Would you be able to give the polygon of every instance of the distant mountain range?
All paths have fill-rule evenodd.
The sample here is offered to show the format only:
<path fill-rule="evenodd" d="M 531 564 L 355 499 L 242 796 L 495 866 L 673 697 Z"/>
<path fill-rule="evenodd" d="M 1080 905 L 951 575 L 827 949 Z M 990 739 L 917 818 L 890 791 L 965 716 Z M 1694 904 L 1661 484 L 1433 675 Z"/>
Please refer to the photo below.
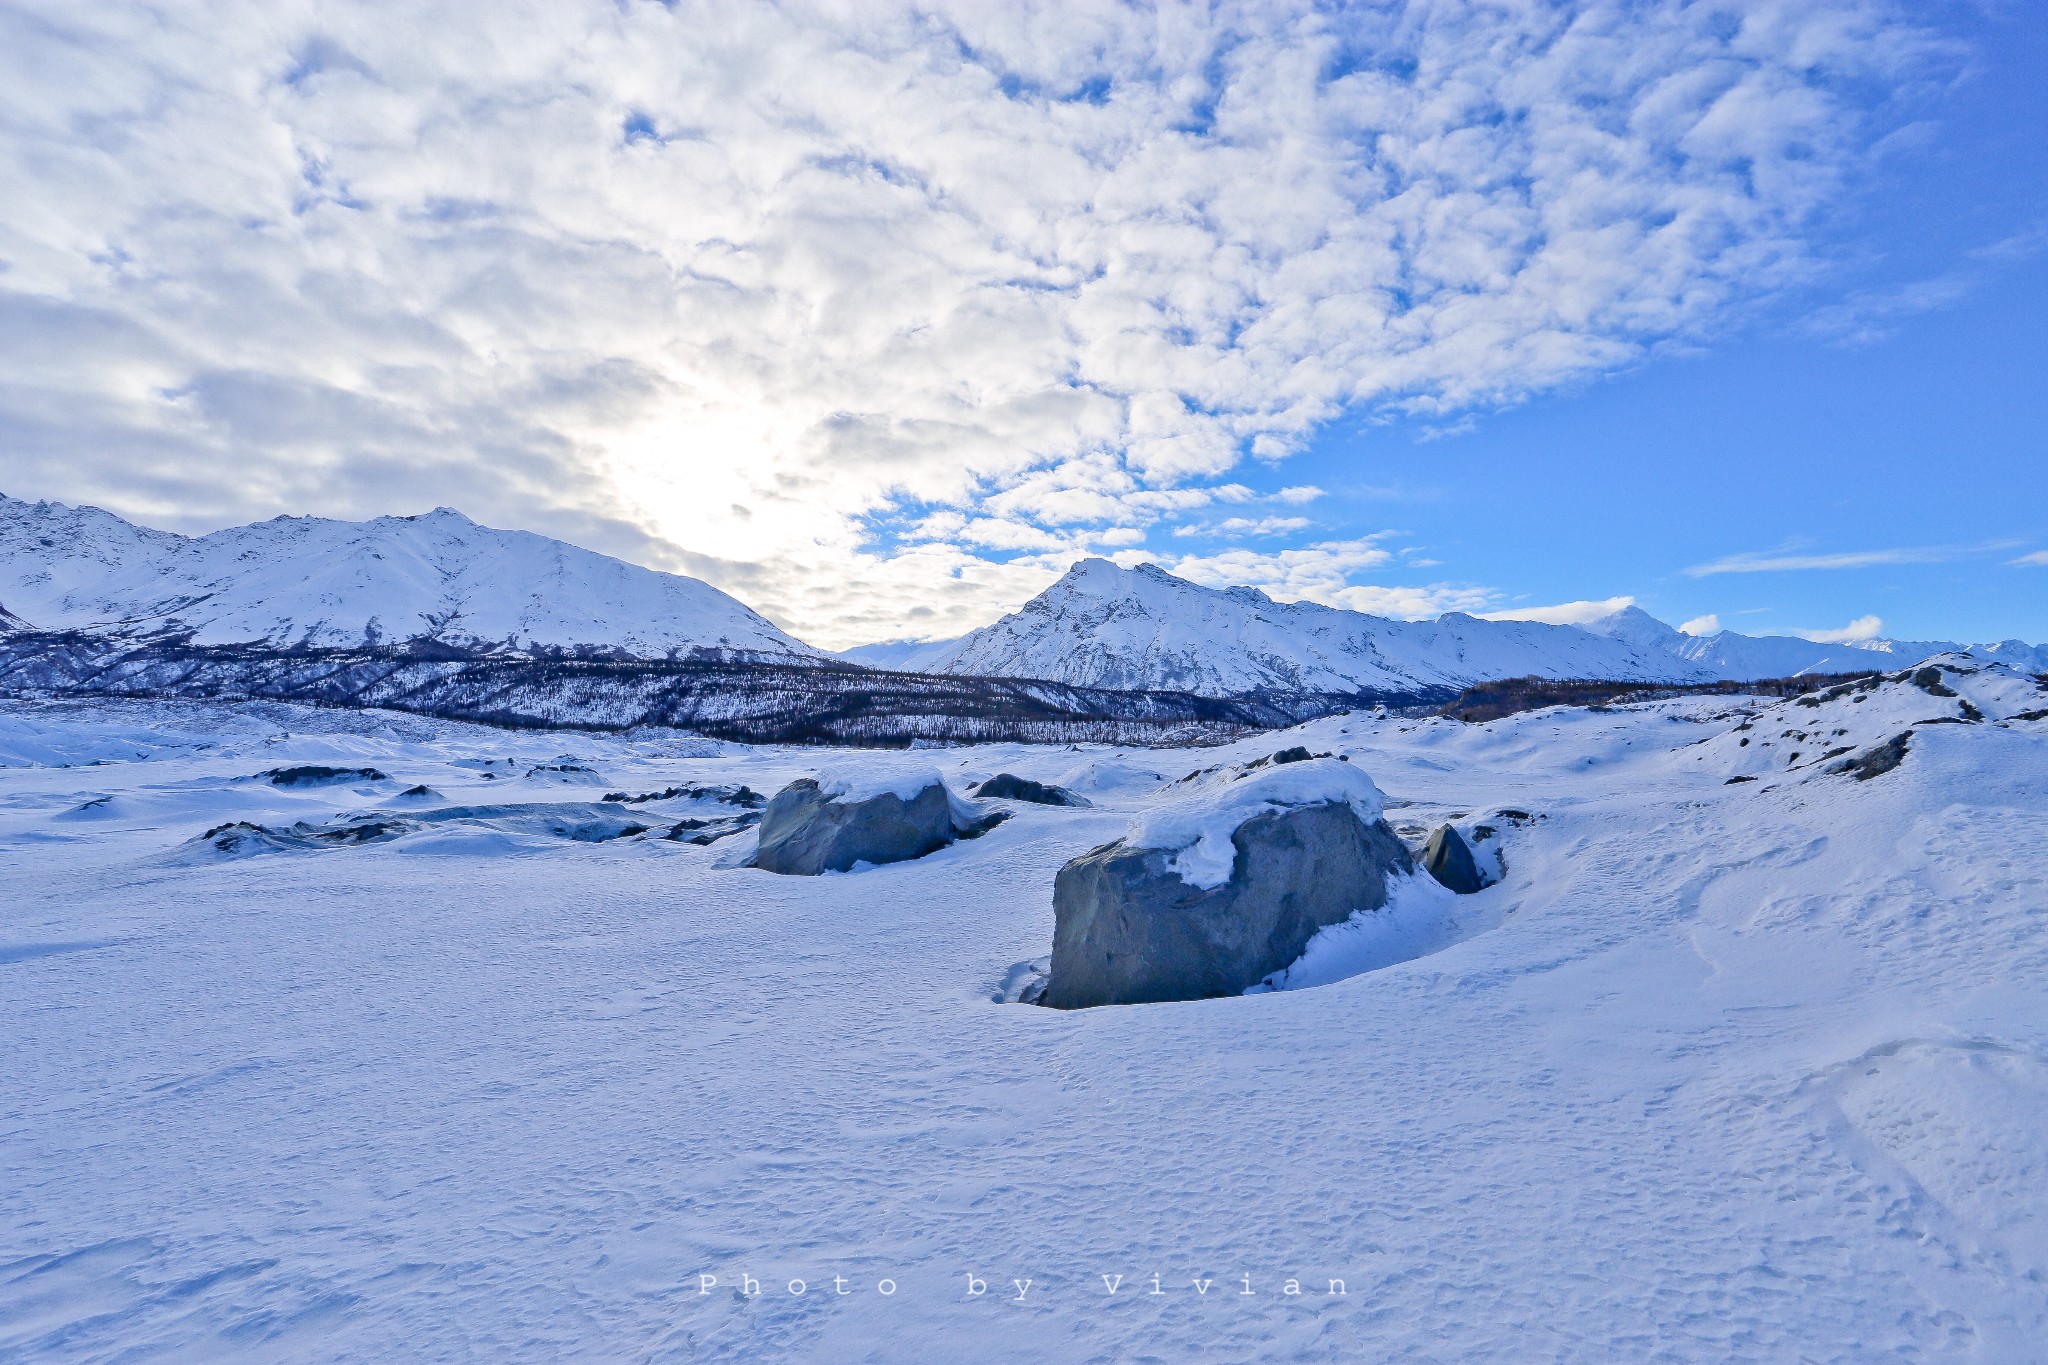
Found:
<path fill-rule="evenodd" d="M 1084 690 L 1174 693 L 1204 698 L 1372 697 L 1413 701 L 1447 697 L 1472 684 L 1516 677 L 1682 684 L 1896 668 L 1939 653 L 1966 652 L 2036 672 L 2048 670 L 2048 649 L 2015 641 L 1966 647 L 1949 641 L 1820 644 L 1797 638 L 1683 634 L 1633 606 L 1581 627 L 1489 620 L 1455 612 L 1427 622 L 1395 620 L 1308 603 L 1279 603 L 1254 588 L 1204 588 L 1149 565 L 1127 568 L 1088 558 L 1015 612 L 953 641 L 872 645 L 831 655 L 798 641 L 728 595 L 694 578 L 648 570 L 534 534 L 487 529 L 452 510 L 359 522 L 286 517 L 193 538 L 139 527 L 101 509 L 0 498 L 0 633 L 16 640 L 70 632 L 131 650 L 172 647 L 220 652 L 350 651 L 465 660 L 706 661 L 825 667 L 836 690 L 858 689 L 860 674 L 844 665 L 961 678 L 1042 680 Z"/>
<path fill-rule="evenodd" d="M 1454 612 L 1426 622 L 1401 621 L 1302 602 L 1280 604 L 1254 588 L 1203 588 L 1147 564 L 1126 570 L 1106 560 L 1087 559 L 1013 614 L 955 640 L 866 646 L 841 655 L 856 663 L 938 673 L 1041 677 L 1088 687 L 1170 687 L 1209 696 L 1289 692 L 1433 691 L 1516 676 L 1687 684 L 1895 668 L 1942 652 L 1967 652 L 2038 672 L 2048 668 L 2048 649 L 2013 640 L 1991 645 L 1873 640 L 1849 644 L 1821 644 L 1794 637 L 1754 637 L 1728 632 L 1689 637 L 1633 606 L 1579 627 L 1489 620 Z"/>
<path fill-rule="evenodd" d="M 2048 646 L 2037 646 L 2015 639 L 1994 643 L 1966 645 L 1953 641 L 1908 641 L 1880 638 L 1844 643 L 1819 643 L 1792 636 L 1749 636 L 1726 630 L 1696 637 L 1679 632 L 1639 608 L 1630 607 L 1581 627 L 1588 631 L 1669 653 L 1710 670 L 1715 677 L 1737 680 L 1897 668 L 1943 653 L 1966 653 L 2038 673 L 2048 668 Z"/>
<path fill-rule="evenodd" d="M 1495 622 L 1455 613 L 1427 622 L 1398 621 L 1306 602 L 1279 603 L 1253 588 L 1209 589 L 1145 564 L 1128 570 L 1100 558 L 1081 561 L 1050 588 L 1002 620 L 953 641 L 906 652 L 892 661 L 898 667 L 938 673 L 1041 677 L 1080 686 L 1118 688 L 1166 687 L 1214 697 L 1258 693 L 1451 693 L 1477 681 L 1529 675 L 1650 682 L 1707 680 L 1716 675 L 1663 650 L 1576 629 L 1528 622 Z M 849 655 L 857 662 L 884 663 L 888 655 L 874 648 Z"/>

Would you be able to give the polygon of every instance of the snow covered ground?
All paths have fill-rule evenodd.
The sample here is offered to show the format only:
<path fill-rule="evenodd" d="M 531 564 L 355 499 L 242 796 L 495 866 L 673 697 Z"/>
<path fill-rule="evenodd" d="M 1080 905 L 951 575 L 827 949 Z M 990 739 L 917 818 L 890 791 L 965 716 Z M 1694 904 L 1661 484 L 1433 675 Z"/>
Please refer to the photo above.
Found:
<path fill-rule="evenodd" d="M 2048 690 L 1988 668 L 1785 704 L 1693 699 L 1462 723 L 1342 716 L 1214 751 L 982 748 L 891 754 L 747 749 L 686 738 L 509 733 L 380 713 L 133 703 L 7 704 L 0 726 L 0 1357 L 33 1359 L 1330 1360 L 2038 1360 L 2048 1328 L 2048 719 Z M 1505 880 L 1473 897 L 1401 896 L 1388 923 L 1325 931 L 1283 990 L 1230 999 L 1062 1013 L 998 1001 L 1051 943 L 1054 871 L 1154 814 L 1187 772 L 1298 745 L 1352 756 L 1412 841 L 1446 818 L 1498 828 Z M 1091 808 L 1024 806 L 991 833 L 914 862 L 806 879 L 741 868 L 750 834 L 693 844 L 661 837 L 674 821 L 731 817 L 738 797 L 827 769 L 875 784 L 936 763 L 956 789 L 1001 770 L 1070 786 Z M 194 837 L 231 822 L 329 831 L 371 811 L 399 817 L 375 840 L 235 854 Z M 598 807 L 696 784 L 591 823 L 519 817 L 516 806 Z M 1904 731 L 1904 759 L 1868 781 L 1830 770 Z M 262 774 L 308 765 L 376 773 L 280 785 Z M 474 812 L 408 825 L 406 811 Z"/>

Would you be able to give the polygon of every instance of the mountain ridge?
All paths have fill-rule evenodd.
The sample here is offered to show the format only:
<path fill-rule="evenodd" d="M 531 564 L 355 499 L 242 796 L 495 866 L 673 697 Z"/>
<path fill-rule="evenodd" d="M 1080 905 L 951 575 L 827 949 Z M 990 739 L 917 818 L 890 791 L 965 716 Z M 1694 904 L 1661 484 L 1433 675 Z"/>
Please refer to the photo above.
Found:
<path fill-rule="evenodd" d="M 1523 677 L 1672 685 L 1889 669 L 1950 652 L 2048 671 L 2048 646 L 1876 640 L 1828 644 L 1790 637 L 1684 634 L 1633 605 L 1579 626 L 1483 618 L 1455 612 L 1427 621 L 1401 621 L 1304 601 L 1282 602 L 1253 587 L 1205 588 L 1149 563 L 1126 568 L 1101 558 L 1081 559 L 1048 589 L 994 622 L 951 640 L 886 642 L 831 654 L 795 639 L 734 598 L 699 580 L 637 566 L 534 533 L 485 528 L 452 508 L 352 522 L 289 515 L 194 537 L 139 526 L 101 508 L 0 498 L 0 634 L 83 632 L 133 644 L 166 642 L 267 651 L 372 649 L 425 656 L 642 660 L 719 657 L 967 677 L 1038 680 L 1097 690 L 1181 692 L 1203 696 L 1449 696 L 1475 684 Z"/>
<path fill-rule="evenodd" d="M 1489 622 L 1456 612 L 1429 622 L 1401 622 L 1308 602 L 1279 603 L 1254 587 L 1203 588 L 1146 563 L 1126 570 L 1104 559 L 1086 559 L 1026 605 L 918 663 L 928 671 L 993 676 L 1040 676 L 1075 685 L 1102 687 L 1160 686 L 1209 695 L 1294 691 L 1363 693 L 1466 686 L 1482 679 L 1525 675 L 1598 677 L 1639 682 L 1706 681 L 1710 674 L 1697 666 L 1578 630 L 1529 622 Z"/>
<path fill-rule="evenodd" d="M 509 655 L 562 653 L 657 659 L 707 650 L 786 659 L 824 659 L 824 653 L 794 639 L 736 599 L 697 579 L 644 568 L 530 532 L 485 528 L 452 508 L 352 522 L 310 517 L 281 517 L 193 537 L 141 527 L 98 508 L 0 497 L 0 607 L 24 628 L 87 631 L 132 638 L 173 635 L 202 645 L 376 647 L 429 641 L 454 648 Z"/>
<path fill-rule="evenodd" d="M 1030 602 L 991 625 L 946 642 L 896 642 L 849 652 L 851 658 L 874 665 L 993 676 L 1043 676 L 1081 686 L 1166 686 L 1212 695 L 1297 688 L 1329 692 L 1455 688 L 1514 677 L 1690 684 L 1888 669 L 1944 653 L 1968 653 L 2037 671 L 2048 668 L 2048 649 L 2014 641 L 1968 647 L 1951 641 L 1819 643 L 1795 637 L 1749 637 L 1725 630 L 1709 636 L 1688 636 L 1632 605 L 1585 625 L 1556 625 L 1447 613 L 1431 621 L 1401 621 L 1304 602 L 1283 603 L 1252 587 L 1204 588 L 1147 563 L 1127 569 L 1103 559 L 1087 559 Z"/>

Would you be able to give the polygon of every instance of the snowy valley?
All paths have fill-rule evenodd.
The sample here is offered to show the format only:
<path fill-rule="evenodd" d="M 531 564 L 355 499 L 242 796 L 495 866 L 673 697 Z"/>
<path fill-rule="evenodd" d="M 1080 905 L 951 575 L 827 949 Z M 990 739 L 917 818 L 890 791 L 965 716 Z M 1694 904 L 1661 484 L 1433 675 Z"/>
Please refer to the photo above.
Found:
<path fill-rule="evenodd" d="M 2048 1328 L 2048 1222 L 2034 1193 L 2048 1161 L 2048 892 L 2040 831 L 2048 800 L 2048 683 L 1953 655 L 1925 667 L 1786 700 L 1702 697 L 1525 712 L 1486 724 L 1351 712 L 1205 749 L 1003 744 L 908 752 L 751 747 L 654 730 L 614 735 L 506 731 L 375 710 L 99 699 L 12 701 L 0 714 L 0 1018 L 10 1039 L 1 1163 L 0 1354 L 41 1358 L 366 1359 L 466 1355 L 753 1359 L 2028 1359 Z M 1447 824 L 1488 852 L 1498 879 L 1467 896 L 1409 879 L 1245 995 L 1063 1011 L 1016 1003 L 1053 952 L 1055 874 L 1109 840 L 1198 840 L 1237 777 L 1341 764 L 1349 795 L 1414 851 Z M 767 798 L 808 777 L 849 798 L 940 782 L 964 812 L 1008 818 L 921 857 L 804 877 L 751 867 Z M 999 773 L 1072 794 L 1072 806 L 977 795 Z"/>

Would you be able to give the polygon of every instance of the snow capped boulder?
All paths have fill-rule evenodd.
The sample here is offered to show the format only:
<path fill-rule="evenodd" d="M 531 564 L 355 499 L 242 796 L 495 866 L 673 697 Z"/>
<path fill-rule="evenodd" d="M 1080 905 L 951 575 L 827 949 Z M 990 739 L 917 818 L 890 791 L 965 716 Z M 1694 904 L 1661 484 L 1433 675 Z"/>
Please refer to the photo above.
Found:
<path fill-rule="evenodd" d="M 1063 787 L 1041 783 L 1009 773 L 1001 773 L 980 784 L 974 791 L 974 795 L 982 798 L 1011 800 L 1035 804 L 1074 807 L 1086 807 L 1091 804 L 1087 799 Z"/>
<path fill-rule="evenodd" d="M 1413 859 L 1381 817 L 1381 796 L 1368 778 L 1349 763 L 1326 759 L 1221 773 L 1191 796 L 1136 820 L 1126 838 L 1071 861 L 1055 878 L 1055 944 L 1042 1004 L 1060 1008 L 1206 998 L 1238 994 L 1296 960 L 1318 930 L 1387 904 L 1389 877 L 1413 872 Z"/>
<path fill-rule="evenodd" d="M 978 837 L 1006 817 L 1005 813 L 980 811 L 954 797 L 937 771 L 927 770 L 876 782 L 837 778 L 801 779 L 789 784 L 769 802 L 761 820 L 759 848 L 752 865 L 771 872 L 797 876 L 846 871 L 857 863 L 884 864 L 920 858 L 959 839 Z"/>
<path fill-rule="evenodd" d="M 1471 894 L 1483 889 L 1490 883 L 1479 867 L 1470 846 L 1454 826 L 1447 823 L 1434 830 L 1423 852 L 1423 867 L 1436 881 L 1457 894 Z"/>

